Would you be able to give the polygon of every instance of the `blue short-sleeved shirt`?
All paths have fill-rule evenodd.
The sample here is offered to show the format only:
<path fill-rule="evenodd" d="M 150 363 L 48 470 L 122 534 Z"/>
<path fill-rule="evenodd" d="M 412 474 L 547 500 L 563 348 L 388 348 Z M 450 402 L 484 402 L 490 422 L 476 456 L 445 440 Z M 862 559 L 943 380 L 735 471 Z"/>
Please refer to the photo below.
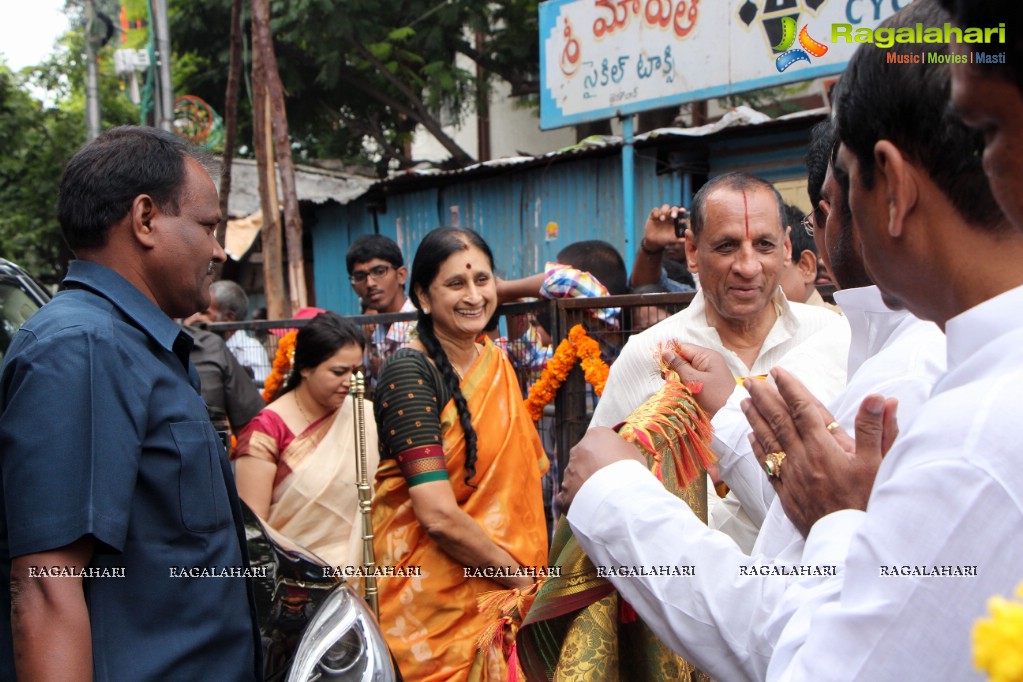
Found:
<path fill-rule="evenodd" d="M 123 577 L 92 577 L 83 579 L 93 638 L 95 680 L 261 680 L 260 646 L 250 582 L 244 577 L 172 578 L 173 569 L 216 569 L 216 574 L 241 574 L 248 565 L 239 503 L 226 455 L 212 427 L 199 391 L 198 375 L 189 362 L 190 338 L 134 286 L 110 269 L 91 262 L 74 261 L 64 283 L 69 287 L 27 321 L 11 344 L 0 373 L 0 671 L 0 679 L 14 679 L 10 619 L 10 573 L 12 557 L 57 549 L 91 534 L 98 543 L 91 567 L 123 569 Z"/>
<path fill-rule="evenodd" d="M 669 278 L 665 269 L 662 267 L 659 279 L 657 284 L 663 288 L 668 292 L 673 293 L 688 293 L 697 291 L 694 287 L 687 284 Z"/>

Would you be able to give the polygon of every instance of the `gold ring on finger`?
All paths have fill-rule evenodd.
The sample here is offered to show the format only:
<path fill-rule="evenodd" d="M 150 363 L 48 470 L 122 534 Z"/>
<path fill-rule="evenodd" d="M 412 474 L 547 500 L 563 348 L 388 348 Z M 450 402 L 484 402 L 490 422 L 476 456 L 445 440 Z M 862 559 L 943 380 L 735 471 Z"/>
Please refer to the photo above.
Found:
<path fill-rule="evenodd" d="M 776 451 L 767 454 L 765 458 L 764 467 L 768 476 L 773 478 L 775 477 L 780 478 L 781 465 L 787 454 L 783 451 Z"/>
<path fill-rule="evenodd" d="M 836 421 L 831 421 L 826 427 L 826 428 L 828 432 L 832 432 L 839 428 L 840 428 L 840 424 Z"/>

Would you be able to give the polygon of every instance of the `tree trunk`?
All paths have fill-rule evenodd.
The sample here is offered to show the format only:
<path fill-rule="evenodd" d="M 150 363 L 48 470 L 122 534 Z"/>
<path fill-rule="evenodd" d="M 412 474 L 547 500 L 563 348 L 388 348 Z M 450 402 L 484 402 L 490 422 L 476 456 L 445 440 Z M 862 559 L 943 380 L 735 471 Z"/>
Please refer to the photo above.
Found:
<path fill-rule="evenodd" d="M 225 98 L 225 132 L 222 173 L 220 180 L 220 208 L 222 219 L 216 230 L 216 237 L 221 246 L 225 245 L 229 198 L 231 187 L 231 176 L 237 132 L 237 103 L 242 64 L 241 52 L 242 48 L 241 0 L 232 0 L 230 43 L 230 59 Z"/>
<path fill-rule="evenodd" d="M 488 84 L 485 70 L 481 64 L 477 62 L 475 72 L 477 98 L 476 102 L 477 122 L 477 156 L 479 161 L 483 162 L 491 160 L 491 138 L 489 108 L 490 89 Z M 482 52 L 484 44 L 484 34 L 477 31 L 474 37 L 476 50 Z"/>
<path fill-rule="evenodd" d="M 285 233 L 289 267 L 288 280 L 292 313 L 306 306 L 307 298 L 302 241 L 302 223 L 298 203 L 294 164 L 291 154 L 290 139 L 284 102 L 284 93 L 278 70 L 269 24 L 269 11 L 268 0 L 252 0 L 252 18 L 254 51 L 260 54 L 268 97 L 273 142 L 276 149 L 284 198 Z"/>
<path fill-rule="evenodd" d="M 268 96 L 265 77 L 265 66 L 259 50 L 254 49 L 252 73 L 253 89 L 253 118 L 254 140 L 259 176 L 259 191 L 264 223 L 261 228 L 264 286 L 266 299 L 267 319 L 286 319 L 290 317 L 282 270 L 282 256 L 279 215 L 276 191 L 276 175 L 273 157 L 273 147 L 270 140 L 272 133 L 269 112 Z"/>

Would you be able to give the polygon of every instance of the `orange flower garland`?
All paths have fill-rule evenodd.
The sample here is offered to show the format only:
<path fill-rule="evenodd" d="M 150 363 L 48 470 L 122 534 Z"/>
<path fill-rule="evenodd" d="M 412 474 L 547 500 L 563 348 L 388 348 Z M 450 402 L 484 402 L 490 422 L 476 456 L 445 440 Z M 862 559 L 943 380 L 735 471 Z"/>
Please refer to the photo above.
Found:
<path fill-rule="evenodd" d="M 560 342 L 552 358 L 547 362 L 539 380 L 530 388 L 528 396 L 525 400 L 526 409 L 533 421 L 538 421 L 542 416 L 544 407 L 552 401 L 577 360 L 580 360 L 586 381 L 592 385 L 597 396 L 602 395 L 609 373 L 609 366 L 600 358 L 599 343 L 590 337 L 581 325 L 575 325 L 570 331 L 568 337 Z"/>
<path fill-rule="evenodd" d="M 541 418 L 545 406 L 552 401 L 561 385 L 567 377 L 576 360 L 575 350 L 567 337 L 560 342 L 552 358 L 548 360 L 540 377 L 530 388 L 528 396 L 525 401 L 527 412 L 535 423 Z"/>
<path fill-rule="evenodd" d="M 277 394 L 291 368 L 294 355 L 297 336 L 297 331 L 291 331 L 279 340 L 276 354 L 272 366 L 272 370 L 265 381 L 262 396 L 265 402 L 270 403 Z"/>
<path fill-rule="evenodd" d="M 599 345 L 597 341 L 589 337 L 582 325 L 576 325 L 570 330 L 569 337 L 581 362 L 585 380 L 593 387 L 598 398 L 602 395 L 609 373 L 609 366 L 601 359 Z"/>

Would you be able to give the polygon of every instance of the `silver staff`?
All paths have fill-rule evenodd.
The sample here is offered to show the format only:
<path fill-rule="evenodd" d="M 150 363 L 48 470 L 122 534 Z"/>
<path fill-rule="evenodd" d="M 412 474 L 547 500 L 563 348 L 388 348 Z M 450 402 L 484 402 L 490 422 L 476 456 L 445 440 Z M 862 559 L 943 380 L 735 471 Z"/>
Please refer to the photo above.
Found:
<path fill-rule="evenodd" d="M 353 377 L 353 391 L 356 429 L 355 433 L 357 453 L 357 484 L 363 535 L 363 560 L 365 569 L 364 588 L 365 599 L 375 615 L 379 618 L 377 581 L 374 574 L 375 566 L 375 553 L 373 543 L 374 538 L 371 515 L 371 505 L 372 491 L 368 478 L 368 470 L 364 403 L 366 386 L 364 374 L 358 370 Z"/>

